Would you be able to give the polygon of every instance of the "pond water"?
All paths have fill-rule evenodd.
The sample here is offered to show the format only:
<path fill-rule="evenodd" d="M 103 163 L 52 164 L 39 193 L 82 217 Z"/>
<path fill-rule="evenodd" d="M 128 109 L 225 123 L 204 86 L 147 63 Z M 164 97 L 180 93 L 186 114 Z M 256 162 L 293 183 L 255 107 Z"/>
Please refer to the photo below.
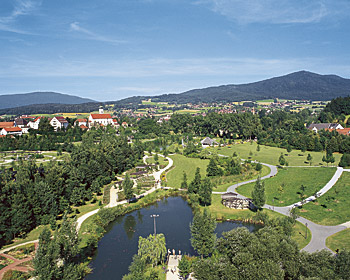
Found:
<path fill-rule="evenodd" d="M 152 205 L 117 218 L 109 227 L 104 237 L 100 240 L 96 254 L 90 265 L 94 271 L 85 278 L 88 280 L 118 280 L 128 273 L 128 268 L 132 260 L 133 255 L 137 253 L 139 236 L 146 237 L 150 234 L 154 234 L 154 226 L 153 219 L 149 215 L 156 214 L 160 216 L 156 218 L 156 227 L 157 233 L 164 233 L 166 240 L 167 248 L 171 249 L 192 255 L 196 255 L 190 243 L 190 232 L 189 225 L 193 217 L 192 211 L 187 202 L 180 197 L 169 197 Z M 247 227 L 250 231 L 254 231 L 258 226 L 236 222 L 224 222 L 218 224 L 216 230 L 217 236 L 220 237 L 223 232 L 239 227 Z"/>

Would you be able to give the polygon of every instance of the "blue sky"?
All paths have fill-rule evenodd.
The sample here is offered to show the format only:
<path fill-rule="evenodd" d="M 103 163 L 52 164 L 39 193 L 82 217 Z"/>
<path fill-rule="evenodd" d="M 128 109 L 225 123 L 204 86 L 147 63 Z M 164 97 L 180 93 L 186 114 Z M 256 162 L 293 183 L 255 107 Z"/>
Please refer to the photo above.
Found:
<path fill-rule="evenodd" d="M 350 79 L 350 0 L 126 0 L 0 0 L 0 94 L 19 93 L 34 91 L 54 91 L 88 97 L 97 100 L 115 100 L 134 95 L 151 95 L 180 92 L 191 89 L 217 85 L 246 83 L 301 70 L 306 70 L 324 74 L 336 74 Z"/>

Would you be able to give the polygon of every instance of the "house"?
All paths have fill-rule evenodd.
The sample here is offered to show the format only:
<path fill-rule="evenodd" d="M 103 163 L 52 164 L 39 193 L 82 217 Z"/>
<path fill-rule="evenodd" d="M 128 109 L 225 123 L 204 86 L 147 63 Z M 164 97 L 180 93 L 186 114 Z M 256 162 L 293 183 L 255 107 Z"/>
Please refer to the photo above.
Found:
<path fill-rule="evenodd" d="M 23 127 L 27 127 L 28 125 L 28 121 L 26 119 L 19 117 L 21 118 L 16 118 L 14 122 L 15 126 L 18 127 L 22 128 Z"/>
<path fill-rule="evenodd" d="M 208 137 L 207 137 L 201 141 L 202 147 L 203 148 L 209 147 L 211 146 L 218 145 L 218 144 L 215 140 Z"/>
<path fill-rule="evenodd" d="M 28 126 L 33 129 L 37 129 L 35 130 L 39 129 L 40 119 L 43 117 L 39 117 L 35 118 L 33 121 L 29 121 L 28 123 Z"/>
<path fill-rule="evenodd" d="M 332 129 L 336 129 L 336 130 L 340 129 L 344 129 L 340 124 L 334 123 L 319 123 L 317 124 L 313 123 L 307 128 L 309 129 L 317 133 L 318 133 L 319 130 Z"/>
<path fill-rule="evenodd" d="M 328 128 L 324 130 L 329 131 L 335 131 L 342 135 L 344 135 L 349 136 L 350 134 L 350 128 L 338 129 L 330 129 Z"/>
<path fill-rule="evenodd" d="M 77 119 L 74 123 L 75 126 L 77 126 L 81 127 L 82 125 L 87 126 L 87 120 L 85 119 Z"/>
<path fill-rule="evenodd" d="M 120 126 L 117 120 L 115 119 L 113 119 L 113 125 L 117 130 Z"/>
<path fill-rule="evenodd" d="M 99 125 L 105 126 L 109 125 L 113 125 L 113 119 L 110 114 L 106 114 L 102 113 L 104 114 L 90 114 L 89 118 L 88 119 L 89 127 L 93 127 Z"/>
<path fill-rule="evenodd" d="M 13 127 L 15 126 L 14 122 L 0 122 L 0 130 L 4 128 L 8 128 Z"/>
<path fill-rule="evenodd" d="M 61 116 L 57 116 L 59 117 L 55 117 L 50 120 L 50 125 L 54 127 L 54 130 L 57 131 L 59 129 L 65 129 L 67 128 L 69 124 L 67 120 L 63 117 Z"/>
<path fill-rule="evenodd" d="M 88 129 L 89 128 L 85 125 L 80 125 L 80 128 L 84 130 Z"/>
<path fill-rule="evenodd" d="M 122 122 L 122 124 L 123 128 L 124 128 L 128 127 L 128 123 L 124 122 Z"/>
<path fill-rule="evenodd" d="M 0 133 L 2 135 L 6 135 L 4 136 L 10 135 L 14 135 L 21 136 L 22 134 L 22 129 L 19 127 L 11 127 L 9 128 L 2 128 L 1 132 Z"/>
<path fill-rule="evenodd" d="M 247 198 L 240 198 L 237 193 L 229 192 L 228 192 L 221 195 L 222 203 L 225 207 L 236 209 L 254 209 L 255 207 L 251 199 Z"/>

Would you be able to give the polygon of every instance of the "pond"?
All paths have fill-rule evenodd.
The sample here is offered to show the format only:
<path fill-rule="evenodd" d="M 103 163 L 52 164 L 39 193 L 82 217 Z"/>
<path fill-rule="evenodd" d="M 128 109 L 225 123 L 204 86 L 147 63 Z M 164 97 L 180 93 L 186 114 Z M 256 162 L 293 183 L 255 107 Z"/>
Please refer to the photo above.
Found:
<path fill-rule="evenodd" d="M 169 197 L 145 208 L 138 210 L 117 218 L 109 227 L 106 233 L 99 243 L 97 252 L 90 265 L 94 271 L 85 278 L 88 280 L 118 280 L 128 273 L 128 268 L 132 260 L 133 255 L 137 253 L 139 236 L 146 237 L 150 234 L 154 234 L 154 224 L 153 220 L 150 216 L 154 214 L 159 215 L 156 219 L 156 232 L 165 234 L 167 248 L 171 249 L 192 255 L 196 255 L 190 243 L 190 232 L 189 225 L 193 217 L 192 211 L 187 202 L 180 197 Z M 217 236 L 220 237 L 223 232 L 239 227 L 247 227 L 250 231 L 254 231 L 259 226 L 235 222 L 218 223 L 216 230 Z"/>

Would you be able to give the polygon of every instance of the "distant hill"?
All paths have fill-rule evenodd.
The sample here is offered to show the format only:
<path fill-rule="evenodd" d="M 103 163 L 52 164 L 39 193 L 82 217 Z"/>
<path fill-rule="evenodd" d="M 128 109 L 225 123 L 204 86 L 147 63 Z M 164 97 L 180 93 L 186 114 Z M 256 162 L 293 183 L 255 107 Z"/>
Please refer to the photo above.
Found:
<path fill-rule="evenodd" d="M 350 95 L 350 79 L 346 79 L 335 75 L 320 75 L 315 73 L 304 71 L 300 71 L 286 75 L 248 84 L 226 85 L 211 87 L 200 89 L 195 89 L 178 94 L 166 94 L 157 96 L 139 97 L 141 96 L 127 98 L 117 102 L 117 104 L 121 104 L 134 103 L 138 102 L 142 99 L 151 99 L 156 102 L 164 102 L 189 103 L 224 101 L 228 102 L 239 101 L 253 101 L 272 98 L 304 100 L 330 100 L 340 96 L 344 97 Z"/>
<path fill-rule="evenodd" d="M 0 115 L 20 115 L 25 114 L 29 115 L 34 114 L 45 114 L 68 113 L 88 113 L 93 111 L 97 111 L 100 107 L 104 105 L 104 103 L 90 102 L 89 103 L 75 104 L 36 104 L 18 107 L 12 108 L 0 109 Z"/>
<path fill-rule="evenodd" d="M 38 104 L 80 104 L 90 102 L 96 102 L 93 100 L 76 96 L 59 93 L 53 92 L 30 92 L 32 93 L 16 94 L 12 94 L 0 95 L 0 109 L 20 107 L 29 105 Z"/>

